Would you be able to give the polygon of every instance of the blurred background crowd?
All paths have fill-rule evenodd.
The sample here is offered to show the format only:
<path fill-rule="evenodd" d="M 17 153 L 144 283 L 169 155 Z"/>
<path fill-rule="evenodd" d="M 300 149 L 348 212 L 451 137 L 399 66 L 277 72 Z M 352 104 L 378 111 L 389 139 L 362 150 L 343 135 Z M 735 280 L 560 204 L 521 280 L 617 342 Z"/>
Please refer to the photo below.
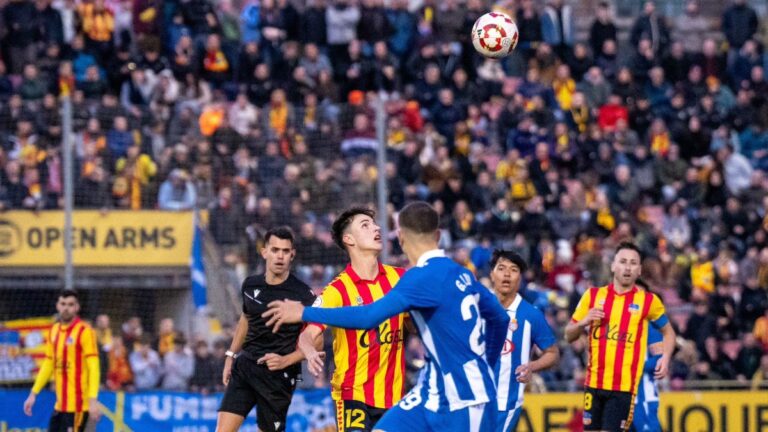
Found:
<path fill-rule="evenodd" d="M 442 212 L 444 248 L 485 281 L 493 247 L 513 248 L 529 260 L 523 295 L 546 311 L 553 327 L 561 331 L 584 288 L 608 281 L 606 262 L 616 242 L 632 237 L 645 252 L 644 280 L 663 298 L 680 336 L 668 388 L 684 388 L 702 380 L 729 380 L 721 385 L 768 385 L 768 29 L 768 19 L 743 0 L 722 3 L 718 16 L 702 15 L 697 1 L 687 1 L 680 15 L 667 16 L 647 1 L 626 30 L 617 28 L 611 2 L 595 2 L 585 31 L 577 31 L 574 3 L 561 1 L 506 0 L 493 5 L 478 0 L 411 3 L 405 0 L 309 0 L 305 3 L 286 0 L 0 0 L 0 210 L 62 208 L 61 96 L 71 97 L 76 158 L 76 208 L 209 210 L 208 230 L 220 249 L 224 264 L 240 275 L 259 269 L 258 240 L 265 229 L 288 221 L 298 233 L 296 272 L 319 290 L 346 260 L 330 239 L 329 224 L 346 205 L 376 202 L 376 176 L 387 176 L 390 229 L 398 209 L 411 199 L 426 199 Z M 189 341 L 161 323 L 156 342 L 140 333 L 152 327 L 133 318 L 112 336 L 107 316 L 96 319 L 104 349 L 107 385 L 121 387 L 217 390 L 226 342 Z M 476 18 L 492 8 L 512 15 L 521 31 L 516 53 L 501 61 L 483 59 L 472 50 L 469 31 Z M 539 389 L 574 389 L 580 385 L 585 363 L 584 346 L 563 346 L 561 366 L 540 376 Z M 386 167 L 377 170 L 374 104 L 382 101 L 386 111 Z M 415 369 L 424 355 L 414 342 L 408 354 Z M 393 237 L 389 245 L 395 263 L 402 260 Z"/>

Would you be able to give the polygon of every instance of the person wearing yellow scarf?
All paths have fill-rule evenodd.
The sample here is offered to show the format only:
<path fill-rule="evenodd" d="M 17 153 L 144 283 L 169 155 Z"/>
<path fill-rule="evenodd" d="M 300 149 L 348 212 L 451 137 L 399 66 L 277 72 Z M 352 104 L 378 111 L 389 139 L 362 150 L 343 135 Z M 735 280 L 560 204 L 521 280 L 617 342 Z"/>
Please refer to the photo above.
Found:
<path fill-rule="evenodd" d="M 277 89 L 272 92 L 269 110 L 269 125 L 276 136 L 282 136 L 288 128 L 289 106 L 286 100 L 286 96 L 284 91 L 280 89 Z"/>
<path fill-rule="evenodd" d="M 562 110 L 570 110 L 571 108 L 573 95 L 576 91 L 576 83 L 570 75 L 570 71 L 567 65 L 562 64 L 558 68 L 552 86 L 555 96 L 555 98 L 559 104 Z"/>

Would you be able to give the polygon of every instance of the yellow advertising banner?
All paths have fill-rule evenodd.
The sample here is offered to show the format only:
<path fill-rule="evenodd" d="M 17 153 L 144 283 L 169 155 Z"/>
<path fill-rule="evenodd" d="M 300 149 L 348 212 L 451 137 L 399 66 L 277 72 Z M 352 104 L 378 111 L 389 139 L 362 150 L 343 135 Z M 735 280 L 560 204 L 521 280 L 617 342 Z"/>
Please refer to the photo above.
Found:
<path fill-rule="evenodd" d="M 7 384 L 33 381 L 41 363 L 45 356 L 45 348 L 50 328 L 54 322 L 53 317 L 39 317 L 0 322 L 0 384 Z"/>
<path fill-rule="evenodd" d="M 194 230 L 194 212 L 142 211 L 112 211 L 106 212 L 86 210 L 74 211 L 72 232 L 73 258 L 74 266 L 188 266 Z M 0 267 L 36 267 L 64 265 L 64 211 L 8 211 L 0 214 Z"/>
<path fill-rule="evenodd" d="M 660 394 L 659 418 L 663 432 L 768 432 L 768 391 L 737 391 L 713 392 L 664 392 Z M 583 404 L 583 395 L 575 393 L 553 393 L 549 394 L 526 394 L 524 408 L 516 432 L 574 432 L 584 430 L 580 423 Z"/>

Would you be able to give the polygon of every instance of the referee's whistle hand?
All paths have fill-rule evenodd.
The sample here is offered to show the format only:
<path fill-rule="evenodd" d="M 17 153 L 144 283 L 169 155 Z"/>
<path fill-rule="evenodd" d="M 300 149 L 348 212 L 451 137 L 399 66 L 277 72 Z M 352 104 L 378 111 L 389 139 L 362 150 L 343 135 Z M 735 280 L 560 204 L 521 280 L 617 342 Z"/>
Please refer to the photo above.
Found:
<path fill-rule="evenodd" d="M 274 301 L 268 304 L 268 310 L 262 314 L 262 318 L 266 319 L 266 326 L 272 327 L 273 333 L 277 333 L 283 324 L 300 323 L 302 318 L 304 307 L 299 301 L 294 301 L 286 300 L 280 301 Z"/>

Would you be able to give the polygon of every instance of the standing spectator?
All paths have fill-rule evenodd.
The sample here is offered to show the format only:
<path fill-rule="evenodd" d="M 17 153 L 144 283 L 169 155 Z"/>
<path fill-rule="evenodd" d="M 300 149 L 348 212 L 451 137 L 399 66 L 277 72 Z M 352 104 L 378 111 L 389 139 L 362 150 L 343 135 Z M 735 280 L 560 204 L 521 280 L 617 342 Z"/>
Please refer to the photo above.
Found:
<path fill-rule="evenodd" d="M 536 47 L 543 39 L 541 18 L 536 9 L 536 3 L 532 0 L 523 0 L 516 14 L 516 23 L 518 27 L 519 34 L 518 49 L 522 49 L 526 57 L 530 57 Z"/>
<path fill-rule="evenodd" d="M 155 388 L 160 381 L 163 368 L 160 358 L 156 351 L 152 349 L 147 336 L 143 336 L 136 344 L 135 350 L 130 354 L 129 359 L 130 366 L 134 374 L 134 384 L 138 390 L 146 390 Z"/>
<path fill-rule="evenodd" d="M 340 65 L 347 57 L 347 51 L 350 43 L 357 38 L 357 26 L 361 17 L 360 8 L 349 0 L 334 0 L 333 5 L 326 8 L 327 38 L 329 46 L 329 55 L 332 65 Z"/>
<path fill-rule="evenodd" d="M 163 357 L 163 376 L 161 388 L 165 390 L 186 391 L 189 385 L 189 381 L 194 372 L 194 357 L 187 351 L 186 344 L 186 340 L 183 335 L 179 335 L 174 339 L 173 350 L 167 353 Z"/>
<path fill-rule="evenodd" d="M 300 35 L 300 41 L 304 44 L 311 42 L 323 48 L 327 46 L 327 34 L 328 30 L 326 20 L 326 0 L 313 0 L 308 2 L 308 6 L 301 16 L 299 33 Z"/>
<path fill-rule="evenodd" d="M 598 6 L 595 20 L 591 25 L 589 40 L 593 55 L 596 56 L 603 51 L 603 46 L 607 40 L 617 41 L 617 29 L 610 14 L 610 4 L 606 1 L 601 1 Z"/>
<path fill-rule="evenodd" d="M 194 370 L 189 381 L 190 391 L 195 392 L 199 392 L 203 394 L 207 394 L 214 391 L 220 377 L 216 363 L 216 359 L 212 356 L 206 341 L 200 340 L 195 344 L 194 366 Z"/>
<path fill-rule="evenodd" d="M 33 62 L 36 56 L 36 43 L 38 42 L 37 21 L 37 11 L 31 0 L 11 0 L 2 10 L 3 26 L 6 32 L 2 40 L 3 44 L 8 51 L 6 59 L 10 62 L 10 70 L 12 74 L 20 74 L 27 63 Z"/>
<path fill-rule="evenodd" d="M 416 17 L 407 9 L 408 5 L 408 0 L 392 0 L 390 8 L 387 11 L 387 16 L 392 28 L 392 33 L 388 41 L 388 44 L 391 51 L 397 57 L 401 64 L 404 64 L 413 46 L 416 35 L 416 25 L 417 27 Z"/>
<path fill-rule="evenodd" d="M 630 37 L 630 41 L 633 47 L 637 48 L 641 40 L 646 39 L 650 41 L 652 52 L 658 56 L 662 55 L 665 51 L 670 41 L 669 31 L 664 17 L 656 13 L 656 7 L 654 1 L 645 1 L 642 15 L 638 16 L 632 27 Z"/>
<path fill-rule="evenodd" d="M 89 50 L 102 64 L 111 55 L 113 34 L 115 26 L 114 17 L 112 11 L 107 8 L 105 4 L 105 0 L 95 0 L 92 2 L 83 2 L 78 5 L 78 9 L 79 19 L 81 23 L 82 29 L 86 36 L 86 43 Z"/>
<path fill-rule="evenodd" d="M 753 37 L 757 31 L 758 23 L 758 18 L 754 9 L 749 6 L 745 0 L 732 0 L 732 5 L 723 12 L 721 26 L 729 45 L 730 51 L 730 61 L 736 52 L 741 49 L 745 42 Z"/>
<path fill-rule="evenodd" d="M 357 24 L 357 37 L 368 45 L 366 47 L 368 53 L 376 42 L 386 40 L 390 35 L 392 30 L 384 9 L 381 0 L 363 0 L 360 10 L 360 18 Z"/>
<path fill-rule="evenodd" d="M 46 45 L 54 45 L 61 46 L 64 42 L 64 30 L 61 13 L 51 5 L 51 0 L 36 0 L 37 15 L 39 26 L 38 31 L 40 42 Z"/>
<path fill-rule="evenodd" d="M 564 0 L 550 0 L 548 5 L 544 9 L 541 19 L 543 41 L 553 48 L 560 58 L 566 58 L 570 51 L 575 41 L 575 32 L 576 30 L 571 5 L 564 4 Z"/>
<path fill-rule="evenodd" d="M 174 169 L 170 174 L 168 180 L 164 181 L 160 187 L 158 201 L 159 208 L 163 210 L 175 210 L 180 211 L 193 209 L 196 202 L 196 194 L 194 186 L 189 180 L 188 174 L 184 171 L 180 169 Z"/>
<path fill-rule="evenodd" d="M 163 318 L 159 324 L 159 328 L 158 335 L 153 342 L 153 347 L 161 357 L 163 357 L 174 348 L 174 341 L 177 336 L 173 319 L 169 318 Z"/>
<path fill-rule="evenodd" d="M 699 0 L 687 0 L 685 7 L 685 13 L 677 17 L 674 22 L 673 40 L 681 43 L 686 54 L 696 54 L 701 52 L 702 42 L 705 38 L 706 34 L 710 29 L 709 21 L 699 13 Z"/>
<path fill-rule="evenodd" d="M 133 385 L 134 378 L 129 359 L 128 351 L 121 337 L 117 336 L 112 341 L 111 348 L 107 354 L 106 364 L 107 368 L 105 375 L 107 388 L 113 391 L 119 391 L 129 389 Z"/>

